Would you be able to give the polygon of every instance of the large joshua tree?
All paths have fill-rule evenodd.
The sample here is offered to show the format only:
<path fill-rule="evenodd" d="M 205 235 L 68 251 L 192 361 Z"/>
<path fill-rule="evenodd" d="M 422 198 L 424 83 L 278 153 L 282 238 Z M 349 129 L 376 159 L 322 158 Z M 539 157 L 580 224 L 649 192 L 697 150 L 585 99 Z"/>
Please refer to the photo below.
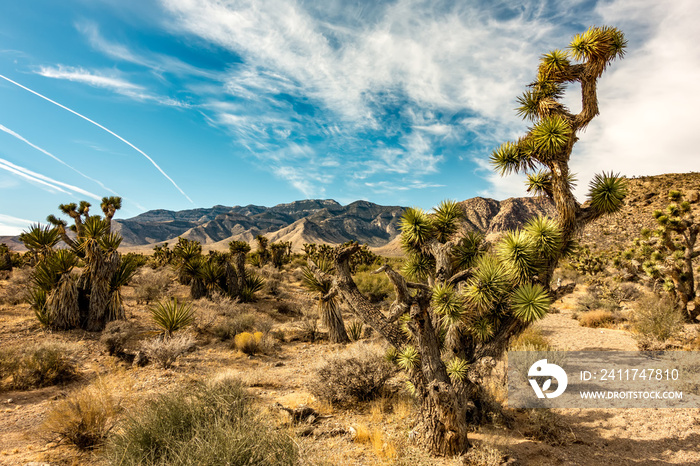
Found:
<path fill-rule="evenodd" d="M 397 361 L 407 372 L 421 405 L 417 429 L 421 440 L 434 454 L 451 455 L 462 453 L 469 445 L 467 435 L 469 422 L 479 422 L 482 413 L 480 380 L 484 373 L 479 369 L 485 358 L 502 356 L 511 338 L 519 334 L 532 322 L 544 316 L 549 308 L 549 281 L 559 259 L 570 247 L 576 232 L 593 219 L 618 210 L 624 197 L 624 186 L 618 176 L 604 174 L 596 176 L 592 182 L 588 205 L 580 205 L 572 193 L 572 178 L 568 164 L 577 135 L 598 113 L 596 90 L 597 80 L 612 60 L 623 56 L 625 41 L 623 34 L 615 28 L 592 28 L 572 40 L 569 51 L 554 50 L 541 58 L 537 79 L 520 99 L 519 113 L 535 122 L 528 133 L 516 142 L 505 143 L 493 153 L 492 160 L 501 173 L 528 171 L 530 191 L 550 197 L 556 206 L 558 219 L 534 218 L 521 230 L 509 232 L 488 251 L 479 235 L 473 233 L 459 234 L 460 206 L 454 202 L 444 201 L 431 214 L 415 208 L 406 211 L 401 222 L 401 240 L 408 261 L 400 273 L 386 264 L 376 271 L 385 273 L 394 285 L 396 297 L 387 314 L 370 302 L 358 289 L 351 275 L 350 258 L 361 248 L 355 244 L 337 249 L 334 255 L 334 273 L 325 272 L 310 260 L 309 266 L 318 280 L 332 283 L 325 297 L 339 293 L 356 315 L 373 328 L 397 349 Z M 566 83 L 581 82 L 583 106 L 580 114 L 573 114 L 560 102 Z"/>
<path fill-rule="evenodd" d="M 41 247 L 42 255 L 32 275 L 33 287 L 30 293 L 30 302 L 40 320 L 48 326 L 60 329 L 81 328 L 91 331 L 101 331 L 109 321 L 124 318 L 124 312 L 120 290 L 135 273 L 136 263 L 123 259 L 117 250 L 122 239 L 117 233 L 110 233 L 110 223 L 114 213 L 105 218 L 89 215 L 90 204 L 84 201 L 79 204 L 63 204 L 58 208 L 74 220 L 74 224 L 69 229 L 75 233 L 74 238 L 67 234 L 67 222 L 52 215 L 47 218 L 54 228 L 36 226 L 20 236 L 29 249 Z M 71 273 L 80 258 L 85 264 L 78 277 Z M 53 250 L 61 236 L 70 249 Z M 112 205 L 121 205 L 121 199 L 113 198 Z M 56 241 L 46 242 L 48 236 L 53 236 Z"/>

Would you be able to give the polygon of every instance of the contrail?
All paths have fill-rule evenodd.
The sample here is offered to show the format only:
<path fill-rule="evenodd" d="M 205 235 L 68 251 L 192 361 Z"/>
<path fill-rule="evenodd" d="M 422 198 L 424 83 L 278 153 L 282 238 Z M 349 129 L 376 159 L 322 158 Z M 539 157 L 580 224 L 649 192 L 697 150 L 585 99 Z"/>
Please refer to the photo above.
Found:
<path fill-rule="evenodd" d="M 56 156 L 47 151 L 40 147 L 32 143 L 17 133 L 13 131 L 1 124 L 0 125 L 0 131 L 3 131 L 20 140 L 37 150 L 52 158 L 58 162 L 72 170 L 85 178 L 98 184 L 105 190 L 110 192 L 113 194 L 117 195 L 119 194 L 109 188 L 108 188 L 100 181 L 90 177 L 68 164 Z"/>
<path fill-rule="evenodd" d="M 4 159 L 0 158 L 0 168 L 20 176 L 31 181 L 38 183 L 72 196 L 72 193 L 66 190 L 74 191 L 97 200 L 101 200 L 101 198 L 95 194 L 75 186 L 60 182 L 44 175 L 32 171 L 14 164 Z"/>
<path fill-rule="evenodd" d="M 190 197 L 171 179 L 151 157 L 134 145 L 122 137 L 102 125 L 79 113 L 43 95 L 20 84 L 0 74 L 0 78 L 1 78 L 37 96 L 57 106 L 66 110 L 98 127 L 112 135 L 131 147 L 149 160 L 155 168 L 173 184 L 190 203 L 194 204 Z"/>

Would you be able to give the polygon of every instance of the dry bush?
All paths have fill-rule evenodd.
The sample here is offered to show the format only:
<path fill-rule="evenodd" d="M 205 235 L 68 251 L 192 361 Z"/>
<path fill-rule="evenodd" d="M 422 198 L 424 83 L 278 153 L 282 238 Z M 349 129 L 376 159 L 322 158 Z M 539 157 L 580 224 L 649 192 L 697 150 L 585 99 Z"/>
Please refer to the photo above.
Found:
<path fill-rule="evenodd" d="M 684 320 L 684 315 L 667 296 L 661 297 L 652 294 L 648 294 L 636 303 L 633 322 L 633 328 L 636 333 L 636 337 L 638 345 L 641 350 L 652 349 L 672 338 L 678 337 L 683 330 Z"/>
<path fill-rule="evenodd" d="M 100 340 L 109 355 L 122 355 L 125 351 L 126 344 L 137 335 L 137 331 L 133 323 L 128 321 L 118 320 L 108 323 L 101 335 Z"/>
<path fill-rule="evenodd" d="M 357 320 L 354 320 L 347 322 L 346 326 L 347 334 L 351 341 L 356 341 L 361 339 L 364 325 L 363 321 Z"/>
<path fill-rule="evenodd" d="M 288 301 L 282 301 L 277 304 L 277 312 L 284 315 L 288 315 L 292 316 L 301 314 L 298 304 Z"/>
<path fill-rule="evenodd" d="M 17 305 L 22 303 L 25 299 L 27 291 L 30 287 L 32 268 L 26 266 L 19 268 L 15 268 L 9 273 L 9 277 L 0 289 L 0 304 L 11 305 Z"/>
<path fill-rule="evenodd" d="M 384 392 L 385 383 L 397 370 L 384 358 L 384 351 L 366 344 L 357 343 L 332 356 L 321 366 L 316 370 L 315 379 L 312 383 L 311 392 L 317 397 L 328 401 L 333 404 L 346 404 L 371 400 L 381 396 Z"/>
<path fill-rule="evenodd" d="M 464 456 L 464 466 L 499 466 L 502 464 L 505 457 L 504 453 L 497 448 L 484 442 L 482 442 L 469 449 L 469 450 Z"/>
<path fill-rule="evenodd" d="M 509 349 L 513 351 L 548 351 L 552 349 L 550 343 L 543 334 L 541 328 L 536 326 L 530 326 L 517 337 L 511 341 Z"/>
<path fill-rule="evenodd" d="M 393 286 L 385 274 L 373 274 L 369 271 L 355 273 L 354 278 L 359 290 L 373 303 L 379 303 L 390 297 L 394 294 Z"/>
<path fill-rule="evenodd" d="M 593 328 L 611 328 L 621 319 L 609 310 L 601 310 L 593 310 L 579 314 L 577 318 L 581 326 Z"/>
<path fill-rule="evenodd" d="M 526 425 L 524 426 L 523 433 L 526 437 L 539 441 L 545 442 L 554 446 L 562 445 L 566 443 L 571 431 L 561 424 L 555 413 L 549 409 L 543 408 L 534 408 L 527 411 Z"/>
<path fill-rule="evenodd" d="M 11 389 L 23 389 L 38 388 L 67 382 L 77 378 L 77 369 L 72 357 L 73 350 L 69 346 L 50 342 L 38 344 L 27 348 L 21 349 L 4 350 L 0 351 L 0 383 Z"/>
<path fill-rule="evenodd" d="M 158 300 L 165 295 L 169 287 L 173 282 L 175 278 L 175 273 L 168 267 L 162 267 L 154 269 L 142 267 L 132 281 L 132 285 L 134 289 L 135 296 L 138 304 L 142 303 L 147 304 Z"/>
<path fill-rule="evenodd" d="M 131 413 L 117 433 L 113 435 L 105 452 L 107 463 L 121 466 L 136 465 L 171 465 L 175 466 L 196 465 L 298 465 L 298 452 L 294 441 L 283 432 L 271 428 L 268 421 L 253 408 L 251 397 L 239 383 L 226 379 L 208 385 L 200 383 L 183 387 L 171 393 L 164 394 L 141 405 L 140 409 Z"/>
<path fill-rule="evenodd" d="M 102 379 L 73 393 L 66 398 L 58 402 L 48 414 L 47 418 L 42 427 L 43 431 L 50 435 L 58 436 L 59 440 L 66 440 L 82 450 L 90 449 L 103 444 L 113 427 L 121 410 L 121 399 L 115 395 L 113 387 Z"/>
<path fill-rule="evenodd" d="M 157 337 L 151 340 L 142 343 L 142 351 L 145 353 L 149 360 L 158 363 L 162 368 L 166 369 L 170 368 L 175 361 L 182 355 L 195 348 L 195 341 L 193 337 L 186 333 L 180 333 L 169 338 Z"/>
<path fill-rule="evenodd" d="M 234 338 L 234 347 L 244 353 L 249 355 L 253 355 L 258 353 L 262 353 L 266 354 L 271 352 L 274 348 L 274 339 L 269 335 L 259 331 L 254 333 L 244 332 L 237 334 Z"/>

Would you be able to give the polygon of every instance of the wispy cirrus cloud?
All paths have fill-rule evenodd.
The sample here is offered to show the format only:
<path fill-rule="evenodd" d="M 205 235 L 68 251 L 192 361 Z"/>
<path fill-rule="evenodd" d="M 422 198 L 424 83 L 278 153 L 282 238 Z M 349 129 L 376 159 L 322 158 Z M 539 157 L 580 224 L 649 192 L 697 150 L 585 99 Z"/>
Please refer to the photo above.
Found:
<path fill-rule="evenodd" d="M 0 214 L 0 235 L 18 235 L 32 223 L 32 221 L 21 218 L 3 214 Z"/>
<path fill-rule="evenodd" d="M 94 87 L 106 89 L 136 100 L 147 101 L 152 101 L 162 105 L 186 108 L 190 106 L 188 103 L 167 97 L 159 96 L 150 92 L 145 87 L 130 82 L 120 77 L 116 76 L 114 72 L 107 74 L 102 72 L 87 70 L 81 67 L 75 67 L 60 65 L 56 66 L 41 66 L 37 74 L 48 78 L 61 79 L 84 84 Z"/>

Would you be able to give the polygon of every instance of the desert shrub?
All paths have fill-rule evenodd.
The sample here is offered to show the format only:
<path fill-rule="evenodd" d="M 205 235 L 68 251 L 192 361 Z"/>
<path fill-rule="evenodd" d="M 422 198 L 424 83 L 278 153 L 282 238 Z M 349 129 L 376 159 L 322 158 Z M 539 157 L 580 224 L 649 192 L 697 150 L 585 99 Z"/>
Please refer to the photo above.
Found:
<path fill-rule="evenodd" d="M 543 334 L 541 328 L 536 326 L 530 326 L 510 343 L 509 349 L 515 351 L 529 351 L 533 350 L 538 351 L 548 351 L 552 349 L 550 343 Z"/>
<path fill-rule="evenodd" d="M 670 338 L 678 336 L 683 329 L 684 318 L 683 314 L 676 306 L 672 300 L 665 296 L 661 297 L 652 294 L 648 294 L 638 301 L 634 312 L 633 327 L 637 334 L 638 344 L 641 348 L 645 348 L 651 343 L 657 342 L 658 343 L 664 342 Z"/>
<path fill-rule="evenodd" d="M 246 354 L 251 355 L 255 354 L 261 351 L 262 347 L 263 333 L 259 332 L 252 333 L 248 332 L 243 332 L 238 334 L 234 338 L 234 345 L 237 349 Z"/>
<path fill-rule="evenodd" d="M 352 341 L 356 341 L 362 339 L 362 333 L 364 325 L 363 321 L 357 320 L 352 320 L 346 325 L 346 329 L 349 337 Z"/>
<path fill-rule="evenodd" d="M 32 267 L 14 268 L 7 279 L 7 280 L 0 288 L 0 304 L 13 305 L 17 305 L 21 303 L 26 299 L 27 291 L 30 287 Z"/>
<path fill-rule="evenodd" d="M 246 312 L 226 319 L 224 322 L 214 327 L 213 332 L 219 339 L 223 341 L 228 340 L 243 332 L 247 332 L 254 329 L 257 319 L 256 315 L 250 312 Z"/>
<path fill-rule="evenodd" d="M 38 388 L 67 382 L 76 378 L 77 372 L 75 364 L 72 360 L 68 347 L 54 343 L 42 343 L 25 349 L 9 350 L 0 350 L 0 384 L 4 381 L 7 388 L 14 389 L 23 389 Z"/>
<path fill-rule="evenodd" d="M 311 389 L 312 393 L 318 397 L 334 404 L 346 404 L 359 401 L 369 401 L 382 395 L 386 381 L 395 373 L 395 368 L 386 360 L 382 351 L 365 344 L 358 343 L 333 356 L 317 369 Z"/>
<path fill-rule="evenodd" d="M 108 323 L 100 338 L 100 341 L 104 346 L 109 355 L 119 355 L 124 353 L 127 342 L 137 335 L 133 324 L 127 321 L 113 321 Z"/>
<path fill-rule="evenodd" d="M 132 412 L 119 431 L 110 438 L 105 454 L 108 463 L 123 466 L 134 465 L 192 465 L 196 464 L 267 465 L 296 465 L 298 456 L 295 442 L 282 432 L 271 428 L 265 419 L 252 407 L 251 398 L 239 382 L 227 379 L 211 385 L 199 383 L 154 398 L 138 411 Z"/>
<path fill-rule="evenodd" d="M 465 455 L 463 464 L 466 466 L 499 466 L 503 464 L 504 456 L 503 452 L 485 442 L 481 442 L 470 449 Z"/>
<path fill-rule="evenodd" d="M 75 392 L 57 403 L 49 413 L 41 429 L 46 433 L 55 436 L 60 440 L 65 440 L 83 450 L 90 449 L 103 444 L 115 424 L 117 417 L 121 410 L 121 404 L 119 399 L 105 382 L 100 380 L 94 384 L 81 389 Z"/>
<path fill-rule="evenodd" d="M 619 320 L 612 311 L 600 309 L 586 312 L 579 314 L 577 319 L 581 326 L 593 328 L 610 327 L 614 325 Z"/>
<path fill-rule="evenodd" d="M 302 341 L 315 342 L 321 338 L 321 333 L 319 330 L 318 322 L 318 318 L 311 316 L 306 316 L 300 320 L 296 323 L 296 327 L 299 332 L 299 339 Z"/>
<path fill-rule="evenodd" d="M 141 268 L 148 264 L 149 261 L 149 257 L 143 254 L 130 252 L 125 255 L 126 259 L 131 261 L 139 268 Z"/>
<path fill-rule="evenodd" d="M 145 353 L 149 360 L 158 363 L 162 368 L 166 369 L 170 368 L 175 361 L 182 355 L 192 350 L 195 346 L 195 340 L 190 334 L 182 333 L 172 337 L 158 337 L 149 341 L 142 343 L 142 351 Z"/>
<path fill-rule="evenodd" d="M 137 303 L 143 303 L 148 304 L 161 298 L 167 290 L 175 277 L 172 271 L 168 268 L 151 269 L 145 268 L 141 268 L 139 273 L 132 282 Z"/>
<path fill-rule="evenodd" d="M 187 303 L 178 303 L 177 299 L 173 298 L 167 303 L 160 302 L 151 308 L 151 316 L 154 323 L 161 328 L 166 337 L 172 336 L 172 333 L 188 326 L 194 321 L 194 311 L 191 304 Z"/>
<path fill-rule="evenodd" d="M 561 425 L 555 413 L 549 409 L 541 408 L 534 408 L 527 411 L 526 425 L 523 430 L 523 434 L 527 437 L 539 441 L 545 442 L 551 445 L 563 445 L 567 439 L 565 427 Z"/>
<path fill-rule="evenodd" d="M 287 315 L 296 315 L 300 313 L 298 306 L 294 303 L 287 301 L 282 301 L 277 304 L 277 310 L 280 314 Z"/>
<path fill-rule="evenodd" d="M 359 290 L 372 302 L 375 303 L 381 302 L 393 294 L 393 286 L 385 274 L 373 274 L 369 271 L 362 271 L 355 274 L 354 278 Z"/>

